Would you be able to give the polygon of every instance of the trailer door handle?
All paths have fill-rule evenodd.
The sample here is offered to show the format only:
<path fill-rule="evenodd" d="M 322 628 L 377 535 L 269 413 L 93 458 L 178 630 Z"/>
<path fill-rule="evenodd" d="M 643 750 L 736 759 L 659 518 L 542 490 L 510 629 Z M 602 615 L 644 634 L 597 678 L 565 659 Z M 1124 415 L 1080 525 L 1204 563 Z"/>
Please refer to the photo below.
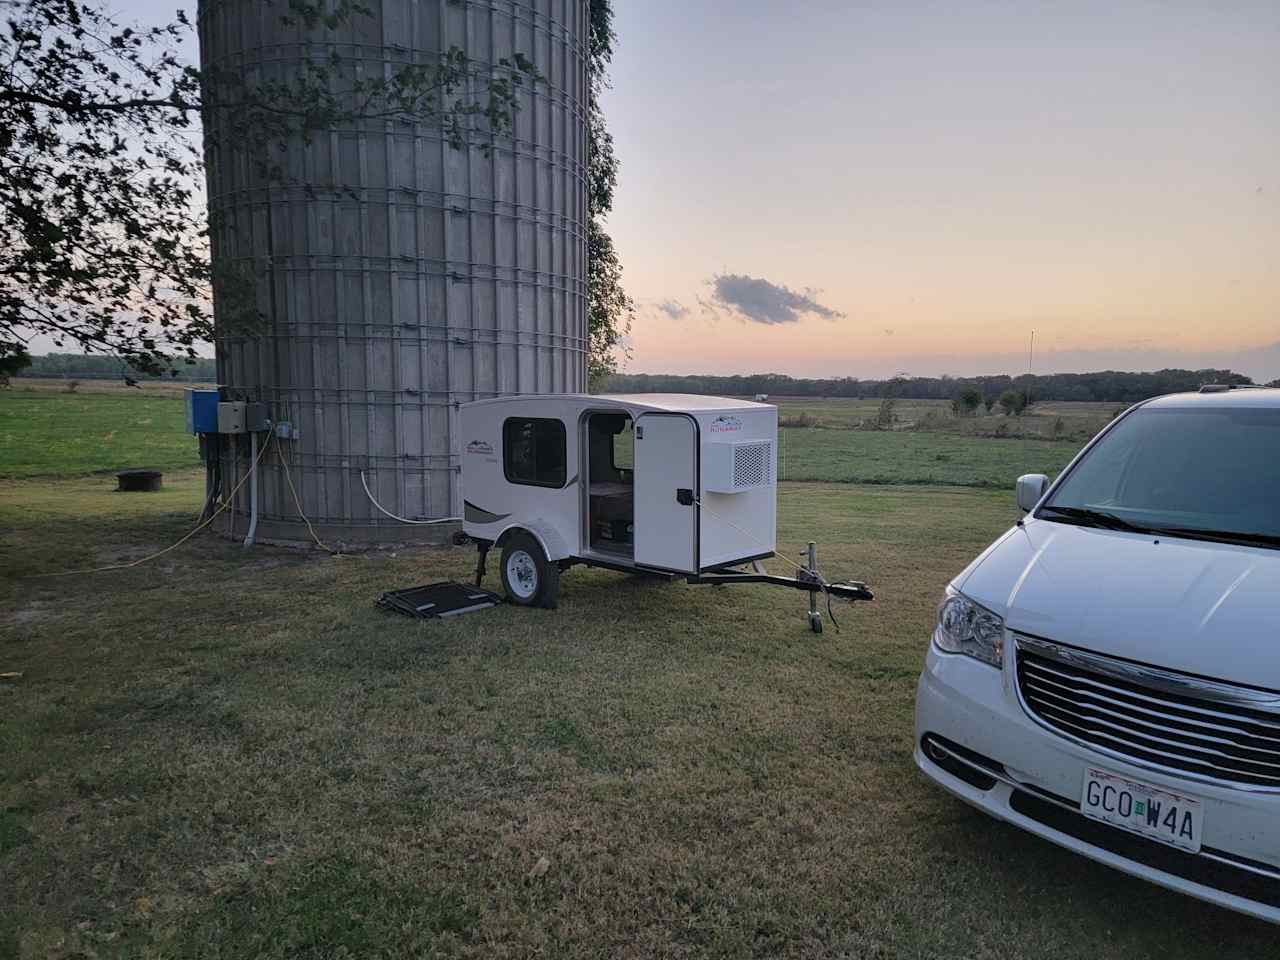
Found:
<path fill-rule="evenodd" d="M 691 506 L 694 504 L 694 497 L 692 489 L 688 488 L 677 488 L 676 493 L 676 500 L 680 505 Z"/>

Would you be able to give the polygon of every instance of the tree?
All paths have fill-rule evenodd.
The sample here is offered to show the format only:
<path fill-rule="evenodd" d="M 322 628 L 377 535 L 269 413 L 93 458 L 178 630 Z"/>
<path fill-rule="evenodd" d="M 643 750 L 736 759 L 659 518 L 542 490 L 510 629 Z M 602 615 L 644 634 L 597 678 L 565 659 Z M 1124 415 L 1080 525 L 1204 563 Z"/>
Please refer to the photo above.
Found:
<path fill-rule="evenodd" d="M 984 407 L 987 414 L 991 414 L 997 402 L 997 398 L 994 394 L 989 394 L 984 397 L 983 402 Z"/>
<path fill-rule="evenodd" d="M 284 144 L 357 118 L 440 125 L 452 147 L 489 150 L 494 136 L 509 133 L 522 86 L 540 81 L 530 62 L 519 54 L 492 66 L 470 61 L 455 47 L 434 63 L 406 65 L 385 75 L 365 76 L 336 55 L 310 63 L 296 79 L 255 82 L 203 71 L 181 61 L 176 45 L 192 28 L 183 12 L 163 27 L 137 28 L 119 24 L 101 0 L 8 0 L 7 32 L 0 36 L 0 358 L 25 355 L 29 336 L 40 333 L 90 352 L 111 353 L 138 370 L 154 374 L 169 368 L 175 355 L 195 360 L 198 345 L 212 338 L 211 294 L 219 299 L 219 323 L 251 328 L 259 322 L 252 278 L 211 267 L 205 217 L 200 207 L 204 155 L 197 137 L 200 125 L 224 131 L 268 177 L 285 176 L 274 159 Z M 318 29 L 332 29 L 349 18 L 371 14 L 356 0 L 289 0 L 276 15 Z"/>
<path fill-rule="evenodd" d="M 952 410 L 958 416 L 972 416 L 982 403 L 982 394 L 976 387 L 964 387 L 952 398 Z"/>
<path fill-rule="evenodd" d="M 32 358 L 23 350 L 0 355 L 0 387 L 7 388 L 10 384 L 10 379 L 24 369 L 31 365 Z"/>
<path fill-rule="evenodd" d="M 612 139 L 604 120 L 600 99 L 608 84 L 607 68 L 611 60 L 616 36 L 612 27 L 613 13 L 611 0 L 590 0 L 589 167 L 588 171 L 589 337 L 590 348 L 588 370 L 589 380 L 593 387 L 599 387 L 617 370 L 619 350 L 626 355 L 624 339 L 630 331 L 635 305 L 622 286 L 622 267 L 612 240 L 604 224 L 613 204 L 619 166 Z"/>
<path fill-rule="evenodd" d="M 999 398 L 999 403 L 1007 416 L 1011 415 L 1020 416 L 1026 408 L 1026 395 L 1020 391 L 1010 389 L 1004 391 Z"/>

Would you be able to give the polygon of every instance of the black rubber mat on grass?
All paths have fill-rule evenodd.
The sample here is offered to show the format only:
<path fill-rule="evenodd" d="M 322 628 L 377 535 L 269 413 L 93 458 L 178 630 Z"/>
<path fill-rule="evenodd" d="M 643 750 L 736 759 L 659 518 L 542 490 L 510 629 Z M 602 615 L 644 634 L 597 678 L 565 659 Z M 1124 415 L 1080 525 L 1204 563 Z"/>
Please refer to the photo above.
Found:
<path fill-rule="evenodd" d="M 385 609 L 422 619 L 450 617 L 485 609 L 495 606 L 502 602 L 500 596 L 486 589 L 451 581 L 442 581 L 421 586 L 385 592 L 376 600 L 377 604 Z"/>

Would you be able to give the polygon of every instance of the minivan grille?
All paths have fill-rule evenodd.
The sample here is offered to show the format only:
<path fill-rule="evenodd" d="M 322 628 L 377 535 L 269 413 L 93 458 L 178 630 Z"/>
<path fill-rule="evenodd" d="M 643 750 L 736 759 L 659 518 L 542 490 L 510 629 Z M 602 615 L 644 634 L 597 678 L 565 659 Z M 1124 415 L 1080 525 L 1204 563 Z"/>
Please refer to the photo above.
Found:
<path fill-rule="evenodd" d="M 1234 702 L 1222 696 L 1196 696 L 1197 679 L 1158 671 L 1162 677 L 1177 677 L 1176 683 L 1147 684 L 1138 679 L 1143 671 L 1116 660 L 1116 670 L 1097 669 L 1106 659 L 1096 656 L 1044 656 L 1054 645 L 1018 638 L 1016 660 L 1017 683 L 1024 704 L 1033 716 L 1061 733 L 1141 763 L 1218 781 L 1280 789 L 1280 714 Z M 1243 690 L 1240 700 L 1259 699 L 1254 692 Z M 1189 692 L 1171 692 L 1171 684 Z M 1225 689 L 1223 684 L 1211 683 L 1216 690 Z"/>

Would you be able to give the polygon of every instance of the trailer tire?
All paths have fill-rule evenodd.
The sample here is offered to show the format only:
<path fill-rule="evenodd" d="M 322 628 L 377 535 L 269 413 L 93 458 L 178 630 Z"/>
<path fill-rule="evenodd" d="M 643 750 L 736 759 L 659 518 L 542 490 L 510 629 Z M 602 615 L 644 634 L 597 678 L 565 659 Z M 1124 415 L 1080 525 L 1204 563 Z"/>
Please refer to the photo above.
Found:
<path fill-rule="evenodd" d="M 536 606 L 552 609 L 557 607 L 559 586 L 559 566 L 549 561 L 538 542 L 527 533 L 517 532 L 504 541 L 501 559 L 501 576 L 503 587 L 509 602 L 523 606 Z"/>

